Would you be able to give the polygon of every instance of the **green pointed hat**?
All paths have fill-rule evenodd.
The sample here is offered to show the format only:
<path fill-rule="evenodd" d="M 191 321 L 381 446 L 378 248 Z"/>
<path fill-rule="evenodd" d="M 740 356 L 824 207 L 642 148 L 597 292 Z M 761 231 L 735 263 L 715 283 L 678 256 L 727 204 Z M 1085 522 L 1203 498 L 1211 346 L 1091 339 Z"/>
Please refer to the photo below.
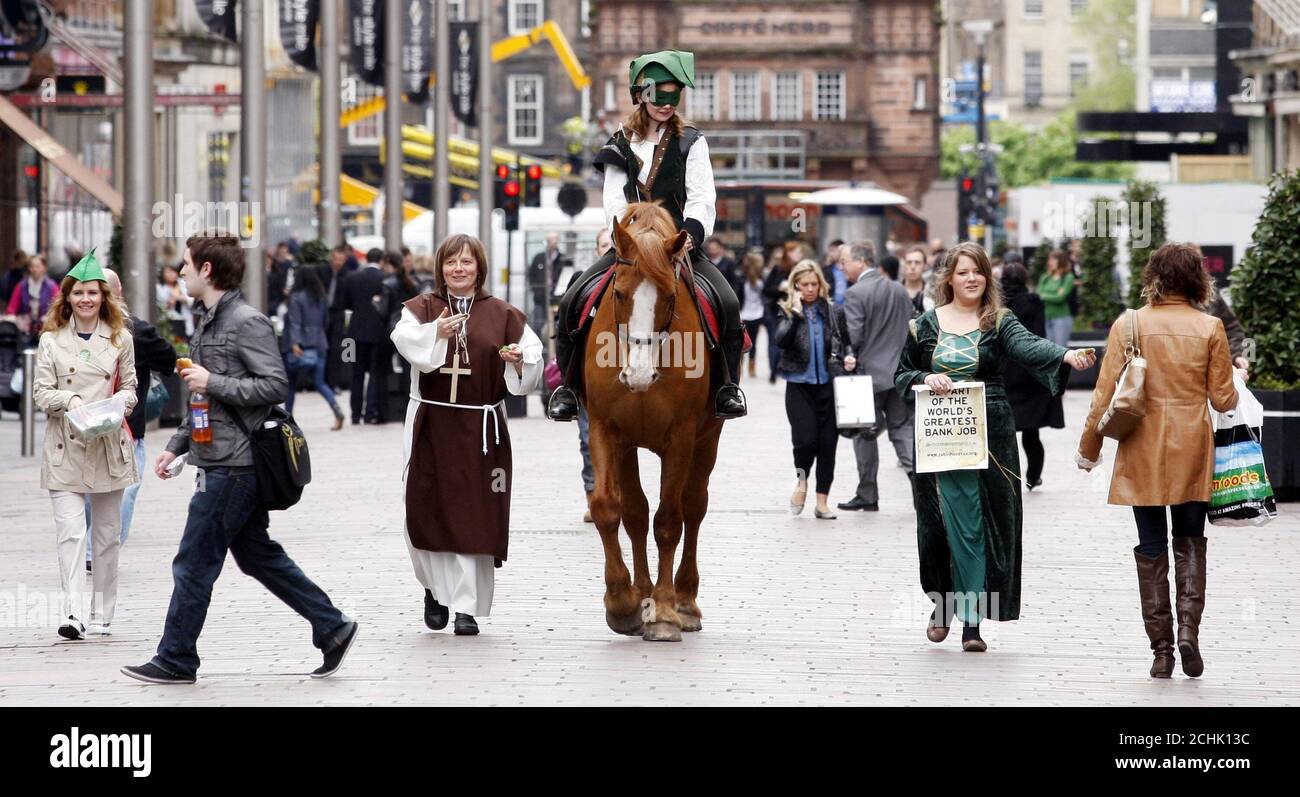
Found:
<path fill-rule="evenodd" d="M 694 55 L 691 51 L 664 50 L 654 53 L 644 54 L 630 62 L 629 85 L 636 85 L 636 78 L 644 71 L 644 76 L 656 82 L 676 81 L 686 87 L 694 88 Z"/>
<path fill-rule="evenodd" d="M 107 282 L 107 277 L 96 256 L 93 248 L 68 272 L 67 277 L 72 277 L 80 282 L 99 281 Z"/>

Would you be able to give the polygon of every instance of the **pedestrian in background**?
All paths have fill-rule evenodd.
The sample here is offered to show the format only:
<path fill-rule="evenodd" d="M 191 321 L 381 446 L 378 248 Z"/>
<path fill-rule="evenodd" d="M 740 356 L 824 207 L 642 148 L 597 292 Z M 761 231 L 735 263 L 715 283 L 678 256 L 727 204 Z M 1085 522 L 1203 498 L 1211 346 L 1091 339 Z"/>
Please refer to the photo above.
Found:
<path fill-rule="evenodd" d="M 595 487 L 594 472 L 589 449 L 590 430 L 588 416 L 584 406 L 580 404 L 578 415 L 579 439 L 579 449 L 583 464 L 581 474 L 586 502 L 583 518 L 583 522 L 594 523 L 591 513 L 591 499 Z M 613 248 L 612 235 L 608 228 L 602 228 L 597 234 L 595 249 L 595 255 L 597 261 Z M 571 286 L 580 279 L 582 273 L 575 270 L 566 289 Z"/>
<path fill-rule="evenodd" d="M 1112 398 L 1125 357 L 1125 342 L 1135 328 L 1135 347 L 1146 361 L 1145 416 L 1119 444 L 1107 503 L 1132 506 L 1140 542 L 1134 549 L 1143 619 L 1154 658 L 1149 675 L 1154 678 L 1171 678 L 1176 643 L 1184 674 L 1198 678 L 1205 668 L 1199 647 L 1199 627 L 1205 602 L 1207 545 L 1204 531 L 1215 461 L 1215 445 L 1208 407 L 1223 413 L 1235 408 L 1238 399 L 1228 341 L 1221 321 L 1196 309 L 1210 298 L 1212 284 L 1195 245 L 1169 242 L 1152 254 L 1143 270 L 1141 295 L 1147 304 L 1135 311 L 1127 311 L 1113 323 L 1076 458 L 1077 466 L 1088 471 L 1100 464 L 1102 439 L 1096 427 Z M 1172 521 L 1177 611 L 1177 639 L 1170 602 L 1168 575 L 1169 526 Z"/>
<path fill-rule="evenodd" d="M 737 263 L 720 239 L 716 236 L 709 236 L 704 243 L 704 252 L 706 257 L 720 272 L 736 294 L 740 296 L 740 277 Z"/>
<path fill-rule="evenodd" d="M 60 285 L 48 277 L 48 270 L 44 258 L 37 254 L 30 257 L 27 261 L 25 278 L 18 282 L 9 299 L 7 309 L 8 315 L 17 318 L 19 329 L 27 334 L 29 341 L 34 342 L 38 341 L 42 330 L 42 323 L 60 290 Z"/>
<path fill-rule="evenodd" d="M 74 427 L 67 414 L 96 401 L 115 398 L 129 414 L 137 402 L 134 351 L 127 320 L 119 303 L 111 297 L 106 277 L 92 249 L 64 278 L 50 307 L 38 345 L 33 391 L 36 406 L 48 415 L 42 456 L 41 489 L 49 491 L 54 515 L 63 604 L 58 634 L 67 640 L 83 640 L 87 631 L 84 588 L 87 534 L 84 503 L 88 495 L 95 512 L 89 539 L 96 550 L 89 618 L 89 633 L 109 634 L 116 606 L 123 490 L 137 481 L 132 441 L 125 425 L 89 439 Z"/>
<path fill-rule="evenodd" d="M 384 252 L 376 247 L 367 252 L 365 265 L 346 277 L 341 288 L 341 308 L 352 313 L 347 322 L 346 337 L 354 347 L 355 359 L 352 363 L 350 394 L 351 423 L 377 425 L 386 423 L 388 413 L 382 395 L 381 385 L 385 369 L 381 361 L 384 348 L 380 343 L 387 330 L 386 318 L 381 317 L 381 301 L 385 274 L 382 267 Z"/>
<path fill-rule="evenodd" d="M 144 442 L 147 421 L 146 410 L 147 398 L 151 384 L 151 372 L 166 375 L 174 372 L 177 354 L 172 345 L 162 338 L 151 324 L 129 313 L 129 309 L 123 298 L 122 287 L 119 276 L 111 269 L 103 269 L 111 297 L 119 303 L 119 308 L 130 324 L 134 362 L 136 373 L 136 401 L 134 410 L 127 415 L 127 423 L 132 438 L 137 480 L 123 490 L 119 544 L 124 545 L 129 535 L 136 501 L 145 474 L 146 452 Z M 84 504 L 87 533 L 93 533 L 93 503 L 87 495 Z M 86 571 L 93 572 L 93 544 L 86 547 Z"/>
<path fill-rule="evenodd" d="M 837 307 L 843 303 L 845 294 L 849 285 L 849 280 L 840 266 L 840 256 L 844 241 L 840 239 L 835 239 L 830 242 L 821 262 L 821 267 L 830 287 L 832 301 Z"/>
<path fill-rule="evenodd" d="M 777 339 L 777 328 L 783 314 L 779 304 L 787 297 L 788 282 L 791 271 L 797 263 L 804 259 L 802 243 L 795 241 L 787 241 L 781 246 L 774 249 L 763 287 L 763 296 L 765 301 L 769 340 L 768 352 L 770 369 L 769 384 L 775 383 L 779 371 L 780 347 L 773 344 Z"/>
<path fill-rule="evenodd" d="M 154 684 L 194 683 L 200 662 L 196 644 L 207 618 L 213 588 L 229 551 L 240 570 L 253 577 L 311 624 L 313 645 L 323 653 L 323 664 L 310 674 L 318 679 L 335 674 L 358 635 L 358 625 L 344 616 L 268 534 L 269 514 L 261 499 L 248 430 L 259 429 L 274 407 L 288 397 L 288 383 L 271 320 L 244 302 L 239 288 L 244 275 L 244 256 L 238 237 L 209 233 L 187 239 L 182 273 L 199 319 L 191 343 L 191 366 L 180 371 L 191 393 L 208 396 L 211 442 L 192 440 L 192 411 L 155 462 L 155 472 L 161 480 L 171 478 L 169 467 L 180 454 L 203 472 L 190 502 L 184 531 L 172 567 L 174 586 L 156 656 L 144 665 L 122 667 L 123 675 Z"/>
<path fill-rule="evenodd" d="M 846 296 L 843 308 L 848 337 L 847 351 L 854 364 L 854 374 L 871 376 L 876 422 L 871 429 L 861 431 L 852 438 L 859 478 L 854 497 L 837 506 L 845 511 L 878 511 L 879 491 L 877 482 L 879 466 L 878 436 L 886 430 L 900 463 L 910 479 L 913 468 L 913 409 L 894 388 L 894 375 L 908 331 L 908 323 L 912 317 L 912 304 L 904 287 L 874 268 L 875 250 L 873 243 L 863 240 L 850 245 L 847 260 L 849 271 L 860 274 Z"/>
<path fill-rule="evenodd" d="M 1062 397 L 1055 396 L 1028 371 L 1013 361 L 1008 361 L 1003 379 L 1007 396 L 1026 457 L 1024 476 L 1029 490 L 1041 486 L 1045 455 L 1039 432 L 1042 427 L 1064 428 Z M 1003 302 L 1027 330 L 1040 337 L 1046 337 L 1045 315 L 1042 298 L 1028 290 L 1029 271 L 1020 262 L 1004 266 L 1001 279 Z"/>
<path fill-rule="evenodd" d="M 913 305 L 913 313 L 914 317 L 934 308 L 934 301 L 929 295 L 928 285 L 925 276 L 927 264 L 925 248 L 918 244 L 908 247 L 905 252 L 902 264 L 901 282 L 908 293 Z"/>
<path fill-rule="evenodd" d="M 1002 305 L 987 253 L 975 242 L 963 242 L 948 252 L 934 279 L 937 308 L 912 321 L 895 377 L 896 387 L 905 400 L 914 403 L 913 386 L 923 384 L 937 395 L 947 395 L 956 381 L 978 380 L 985 384 L 986 428 L 989 468 L 914 474 L 913 484 L 917 513 L 921 587 L 937 603 L 927 626 L 927 638 L 936 643 L 946 639 L 953 615 L 963 622 L 962 646 L 965 651 L 982 652 L 988 649 L 978 630 L 983 616 L 1006 622 L 1019 618 L 1022 533 L 1021 475 L 1012 410 L 1006 399 L 1001 376 L 1005 363 L 1018 362 L 1055 395 L 1064 392 L 1069 368 L 1085 370 L 1096 358 L 1082 351 L 1070 351 L 1031 333 Z"/>
<path fill-rule="evenodd" d="M 17 249 L 11 256 L 8 267 L 0 281 L 0 306 L 7 308 L 12 295 L 22 280 L 26 278 L 26 272 L 29 256 L 23 249 Z"/>
<path fill-rule="evenodd" d="M 311 375 L 315 389 L 328 404 L 334 416 L 333 431 L 343 428 L 344 415 L 333 391 L 326 380 L 326 370 L 330 352 L 326 330 L 329 318 L 325 289 L 321 279 L 321 266 L 304 266 L 297 269 L 293 290 L 289 297 L 288 320 L 286 334 L 289 350 L 286 362 L 289 388 L 285 403 L 286 410 L 292 415 L 294 409 L 298 374 L 304 370 Z"/>
<path fill-rule="evenodd" d="M 1047 273 L 1040 277 L 1037 287 L 1037 292 L 1044 304 L 1047 334 L 1047 338 L 1061 346 L 1067 346 L 1074 322 L 1070 312 L 1069 298 L 1075 287 L 1074 275 L 1067 252 L 1057 249 L 1048 254 Z"/>
<path fill-rule="evenodd" d="M 748 374 L 750 378 L 756 378 L 756 372 L 758 331 L 764 326 L 766 310 L 763 292 L 763 255 L 758 252 L 751 252 L 742 259 L 737 293 L 741 306 L 741 320 L 751 340 L 751 348 L 748 354 Z M 769 335 L 768 348 L 775 349 Z"/>
<path fill-rule="evenodd" d="M 348 370 L 342 360 L 343 345 L 346 323 L 346 316 L 343 305 L 345 293 L 343 287 L 348 275 L 348 262 L 352 254 L 350 247 L 345 244 L 340 244 L 332 249 L 329 256 L 329 270 L 320 274 L 326 292 L 326 303 L 328 308 L 328 321 L 326 331 L 329 348 L 326 370 L 326 380 L 335 391 L 345 389 L 350 382 Z"/>
<path fill-rule="evenodd" d="M 816 466 L 815 490 L 816 498 L 815 516 L 819 519 L 834 519 L 827 502 L 833 479 L 838 437 L 832 381 L 833 361 L 843 358 L 842 346 L 834 319 L 828 284 L 819 265 L 810 258 L 795 265 L 790 274 L 786 296 L 779 305 L 782 315 L 775 338 L 780 354 L 779 369 L 786 382 L 785 406 L 790 425 L 797 484 L 790 501 L 791 514 L 800 515 L 806 502 L 809 475 Z"/>

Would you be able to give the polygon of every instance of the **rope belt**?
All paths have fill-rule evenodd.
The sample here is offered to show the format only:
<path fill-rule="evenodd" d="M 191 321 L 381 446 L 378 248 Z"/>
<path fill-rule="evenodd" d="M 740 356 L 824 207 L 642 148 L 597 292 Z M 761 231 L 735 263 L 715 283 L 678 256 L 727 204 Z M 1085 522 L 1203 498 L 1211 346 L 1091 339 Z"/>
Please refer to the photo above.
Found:
<path fill-rule="evenodd" d="M 482 412 L 482 441 L 483 445 L 482 452 L 485 456 L 488 452 L 487 441 L 487 424 L 489 415 L 493 420 L 495 444 L 499 445 L 500 441 L 499 434 L 499 419 L 494 409 L 504 404 L 504 400 L 500 401 L 495 404 L 468 405 L 442 402 L 424 399 L 413 394 L 408 397 L 420 403 Z"/>

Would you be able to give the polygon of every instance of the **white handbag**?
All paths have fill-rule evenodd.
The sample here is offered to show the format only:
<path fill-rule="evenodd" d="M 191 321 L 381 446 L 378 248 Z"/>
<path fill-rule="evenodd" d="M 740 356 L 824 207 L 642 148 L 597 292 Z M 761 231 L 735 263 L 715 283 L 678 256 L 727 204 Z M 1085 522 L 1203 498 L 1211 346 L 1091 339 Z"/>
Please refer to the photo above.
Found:
<path fill-rule="evenodd" d="M 845 375 L 834 377 L 833 383 L 837 424 L 838 429 L 857 429 L 874 427 L 876 421 L 874 402 L 874 392 L 872 378 L 868 375 Z"/>

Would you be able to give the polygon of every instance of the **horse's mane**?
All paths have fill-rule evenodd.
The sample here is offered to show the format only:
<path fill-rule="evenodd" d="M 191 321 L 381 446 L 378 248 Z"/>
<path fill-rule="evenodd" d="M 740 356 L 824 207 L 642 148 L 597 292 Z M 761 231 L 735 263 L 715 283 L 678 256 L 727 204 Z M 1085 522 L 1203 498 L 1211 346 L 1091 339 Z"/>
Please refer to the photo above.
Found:
<path fill-rule="evenodd" d="M 636 265 L 646 279 L 650 279 L 663 296 L 670 295 L 674 289 L 674 272 L 663 245 L 677 236 L 677 228 L 670 214 L 656 202 L 637 202 L 629 204 L 623 218 L 626 230 L 637 244 L 638 254 Z"/>

